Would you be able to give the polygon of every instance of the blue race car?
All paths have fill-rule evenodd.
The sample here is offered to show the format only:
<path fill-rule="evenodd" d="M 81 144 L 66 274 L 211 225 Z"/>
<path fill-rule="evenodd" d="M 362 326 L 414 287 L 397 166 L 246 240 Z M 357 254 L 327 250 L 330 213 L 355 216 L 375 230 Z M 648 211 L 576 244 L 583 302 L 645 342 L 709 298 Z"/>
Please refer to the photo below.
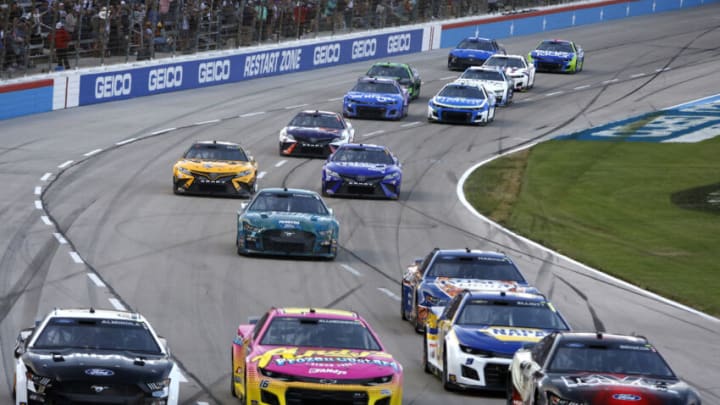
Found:
<path fill-rule="evenodd" d="M 584 63 L 584 51 L 580 46 L 571 41 L 554 39 L 556 40 L 544 40 L 533 50 L 528 55 L 528 63 L 533 64 L 537 71 L 559 72 L 576 73 L 582 71 Z"/>
<path fill-rule="evenodd" d="M 456 47 L 449 52 L 447 65 L 449 70 L 464 70 L 468 67 L 481 65 L 491 56 L 495 54 L 506 54 L 505 49 L 493 39 L 484 38 L 475 36 L 463 39 Z"/>
<path fill-rule="evenodd" d="M 383 146 L 364 144 L 346 144 L 341 146 L 328 158 L 323 167 L 322 176 L 322 195 L 343 196 L 354 196 L 377 197 L 393 199 L 399 199 L 402 176 L 401 165 L 397 157 L 393 155 L 389 149 Z"/>
<path fill-rule="evenodd" d="M 339 225 L 332 211 L 317 193 L 308 190 L 281 188 L 267 188 L 258 192 L 251 201 L 237 213 L 237 232 L 236 241 L 237 251 L 239 255 L 258 254 L 293 256 L 306 256 L 326 258 L 331 260 L 336 257 L 338 245 Z"/>
<path fill-rule="evenodd" d="M 402 88 L 399 83 L 392 79 L 388 78 L 378 78 L 364 77 L 359 79 L 353 88 L 344 96 L 343 105 L 343 117 L 349 117 L 399 120 L 407 115 L 408 109 L 409 97 L 407 91 Z"/>
<path fill-rule="evenodd" d="M 425 331 L 423 361 L 425 371 L 441 376 L 444 388 L 449 390 L 461 388 L 492 390 L 506 392 L 509 366 L 515 353 L 525 344 L 533 344 L 554 332 L 571 330 L 566 321 L 543 295 L 513 292 L 483 291 L 465 290 L 454 298 L 441 313 L 432 312 L 428 320 Z"/>
<path fill-rule="evenodd" d="M 530 286 L 511 259 L 503 253 L 466 249 L 440 249 L 436 248 L 423 258 L 419 258 L 407 267 L 403 275 L 401 291 L 401 318 L 412 323 L 418 332 L 422 332 L 427 318 L 432 309 L 444 307 L 456 295 L 466 289 L 482 290 L 538 292 L 535 288 Z"/>
<path fill-rule="evenodd" d="M 441 122 L 485 125 L 495 119 L 496 98 L 494 93 L 490 92 L 480 83 L 469 81 L 457 80 L 446 85 L 428 102 L 427 121 L 432 122 Z"/>

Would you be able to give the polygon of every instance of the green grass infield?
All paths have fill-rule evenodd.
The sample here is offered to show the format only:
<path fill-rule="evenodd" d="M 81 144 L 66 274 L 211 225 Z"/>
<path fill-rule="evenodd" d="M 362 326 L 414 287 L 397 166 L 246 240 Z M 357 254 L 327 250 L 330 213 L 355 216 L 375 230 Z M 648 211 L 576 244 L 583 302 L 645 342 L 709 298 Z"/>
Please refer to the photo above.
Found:
<path fill-rule="evenodd" d="M 464 186 L 467 199 L 479 212 L 519 234 L 595 268 L 648 290 L 715 316 L 720 316 L 720 137 L 697 143 L 666 143 L 552 140 L 495 160 L 481 167 L 469 176 Z"/>

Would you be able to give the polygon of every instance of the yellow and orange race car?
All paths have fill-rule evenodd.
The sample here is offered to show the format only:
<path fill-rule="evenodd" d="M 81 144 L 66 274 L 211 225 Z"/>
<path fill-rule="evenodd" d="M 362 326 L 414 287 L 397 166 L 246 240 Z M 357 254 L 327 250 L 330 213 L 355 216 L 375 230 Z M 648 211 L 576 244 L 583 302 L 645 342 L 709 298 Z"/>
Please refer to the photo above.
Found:
<path fill-rule="evenodd" d="M 175 194 L 200 194 L 250 197 L 257 189 L 257 164 L 253 157 L 238 144 L 229 142 L 211 141 L 201 141 L 193 144 L 173 167 L 173 190 Z"/>
<path fill-rule="evenodd" d="M 305 308 L 273 308 L 253 323 L 240 325 L 232 345 L 232 365 L 231 384 L 232 394 L 242 399 L 244 404 L 266 405 L 307 404 L 341 404 L 398 405 L 402 403 L 403 368 L 385 349 L 367 322 L 356 313 L 342 310 Z"/>

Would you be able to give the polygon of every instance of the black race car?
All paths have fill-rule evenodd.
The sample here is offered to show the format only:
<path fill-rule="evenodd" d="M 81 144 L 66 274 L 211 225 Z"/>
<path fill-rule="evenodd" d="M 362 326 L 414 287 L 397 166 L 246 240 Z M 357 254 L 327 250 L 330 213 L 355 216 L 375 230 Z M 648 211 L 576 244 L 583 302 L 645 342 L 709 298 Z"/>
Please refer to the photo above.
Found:
<path fill-rule="evenodd" d="M 179 381 L 182 375 L 170 356 L 164 339 L 158 337 L 147 321 L 140 314 L 121 311 L 86 309 L 57 309 L 52 311 L 34 328 L 23 329 L 19 334 L 14 352 L 15 362 L 13 393 L 15 404 L 106 404 L 169 405 L 178 403 Z"/>
<path fill-rule="evenodd" d="M 545 337 L 533 346 L 517 351 L 513 358 L 508 379 L 507 402 L 513 405 L 543 404 L 590 405 L 601 404 L 605 405 L 624 404 L 701 405 L 701 400 L 698 393 L 686 383 L 679 379 L 653 345 L 645 337 L 599 333 L 557 332 Z"/>
<path fill-rule="evenodd" d="M 353 142 L 355 131 L 351 123 L 340 114 L 335 112 L 315 110 L 311 111 L 300 111 L 279 133 L 279 155 L 287 156 L 327 157 L 335 151 L 339 145 Z"/>

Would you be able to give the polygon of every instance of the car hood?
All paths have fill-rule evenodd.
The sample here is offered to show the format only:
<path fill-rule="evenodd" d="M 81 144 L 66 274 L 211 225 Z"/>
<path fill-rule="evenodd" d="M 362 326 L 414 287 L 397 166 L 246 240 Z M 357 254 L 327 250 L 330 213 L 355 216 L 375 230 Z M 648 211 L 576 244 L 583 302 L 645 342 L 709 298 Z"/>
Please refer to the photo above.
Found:
<path fill-rule="evenodd" d="M 436 96 L 430 101 L 436 104 L 451 107 L 481 107 L 488 102 L 484 99 L 459 98 L 457 97 L 446 97 Z"/>
<path fill-rule="evenodd" d="M 503 89 L 507 87 L 507 83 L 502 81 L 492 80 L 483 80 L 463 79 L 465 80 L 469 80 L 473 82 L 479 83 L 486 87 L 487 88 L 494 90 L 499 89 Z"/>
<path fill-rule="evenodd" d="M 397 166 L 393 165 L 380 164 L 360 162 L 329 162 L 326 166 L 326 168 L 340 174 L 355 175 L 365 175 L 370 177 L 377 176 L 381 176 L 391 172 L 397 171 Z"/>
<path fill-rule="evenodd" d="M 616 405 L 660 405 L 685 404 L 690 390 L 687 384 L 677 379 L 663 379 L 644 377 L 633 375 L 592 373 L 556 375 L 552 374 L 548 376 L 560 395 L 569 400 Z"/>
<path fill-rule="evenodd" d="M 451 51 L 450 55 L 461 58 L 467 58 L 486 59 L 493 55 L 495 52 L 483 50 L 467 49 L 462 49 L 456 48 Z"/>
<path fill-rule="evenodd" d="M 534 328 L 528 328 L 501 326 L 485 325 L 461 326 L 455 325 L 454 329 L 459 342 L 464 345 L 493 352 L 500 355 L 504 355 L 509 358 L 526 342 L 537 342 L 545 336 L 554 331 Z"/>
<path fill-rule="evenodd" d="M 403 98 L 400 94 L 386 93 L 370 93 L 356 92 L 352 91 L 347 93 L 345 97 L 353 100 L 362 102 L 381 103 L 379 104 L 385 103 L 387 104 L 400 102 Z"/>
<path fill-rule="evenodd" d="M 274 372 L 292 376 L 334 380 L 375 378 L 399 373 L 402 369 L 400 365 L 390 354 L 379 351 L 368 351 L 345 349 L 335 349 L 284 347 L 271 347 L 257 346 L 251 356 L 251 362 L 256 363 L 258 367 Z"/>
<path fill-rule="evenodd" d="M 342 133 L 342 129 L 333 128 L 313 127 L 297 127 L 291 126 L 286 129 L 287 134 L 291 135 L 297 139 L 305 139 L 314 138 L 318 140 L 322 140 L 335 139 L 340 137 Z"/>
<path fill-rule="evenodd" d="M 254 226 L 266 229 L 280 229 L 313 231 L 319 229 L 327 228 L 334 220 L 332 216 L 301 213 L 287 212 L 268 211 L 266 212 L 249 212 L 244 215 L 245 219 L 252 223 Z"/>
<path fill-rule="evenodd" d="M 249 169 L 254 166 L 250 162 L 242 161 L 207 161 L 192 159 L 182 159 L 175 164 L 191 171 L 202 172 L 224 173 L 231 172 L 237 172 Z"/>
<path fill-rule="evenodd" d="M 71 381 L 76 380 L 104 382 L 139 382 L 158 381 L 168 377 L 173 365 L 172 361 L 164 356 L 151 356 L 143 355 L 143 359 L 130 353 L 118 353 L 76 352 L 64 354 L 45 352 L 28 352 L 23 355 L 23 359 L 27 367 L 40 375 L 57 380 Z"/>

